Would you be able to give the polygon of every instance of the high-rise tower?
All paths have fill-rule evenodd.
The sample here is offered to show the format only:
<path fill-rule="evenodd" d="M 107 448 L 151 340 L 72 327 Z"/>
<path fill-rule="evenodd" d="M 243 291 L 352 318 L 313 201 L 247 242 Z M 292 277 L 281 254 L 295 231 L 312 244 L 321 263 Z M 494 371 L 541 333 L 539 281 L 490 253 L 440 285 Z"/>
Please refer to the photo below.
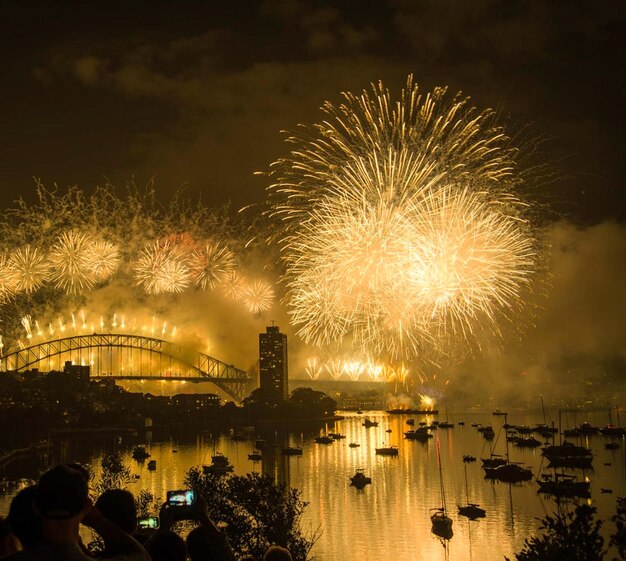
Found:
<path fill-rule="evenodd" d="M 275 326 L 268 326 L 265 333 L 259 334 L 259 350 L 260 390 L 265 397 L 278 401 L 287 399 L 288 395 L 288 364 L 287 335 L 279 332 L 279 327 Z"/>

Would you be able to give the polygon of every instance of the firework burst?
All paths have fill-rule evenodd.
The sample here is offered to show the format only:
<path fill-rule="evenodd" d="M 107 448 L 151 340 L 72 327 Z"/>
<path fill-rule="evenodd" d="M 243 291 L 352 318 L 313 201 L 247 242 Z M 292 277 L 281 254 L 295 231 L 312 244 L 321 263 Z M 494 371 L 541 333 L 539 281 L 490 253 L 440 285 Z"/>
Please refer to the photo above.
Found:
<path fill-rule="evenodd" d="M 227 247 L 217 242 L 207 242 L 201 250 L 196 250 L 192 253 L 192 257 L 194 264 L 194 278 L 195 284 L 205 290 L 210 289 L 214 289 L 218 284 L 222 284 L 234 271 L 235 265 L 235 256 Z"/>
<path fill-rule="evenodd" d="M 120 263 L 120 253 L 117 245 L 104 240 L 95 240 L 91 242 L 84 258 L 85 266 L 91 273 L 96 281 L 103 281 L 114 275 L 118 268 Z"/>
<path fill-rule="evenodd" d="M 262 280 L 256 280 L 247 286 L 244 291 L 243 300 L 245 307 L 255 315 L 268 310 L 271 306 L 274 300 L 275 293 L 270 284 Z"/>
<path fill-rule="evenodd" d="M 136 285 L 142 287 L 148 294 L 171 293 L 182 293 L 191 283 L 191 272 L 188 262 L 188 255 L 180 250 L 177 244 L 173 244 L 168 240 L 163 241 L 159 240 L 146 248 L 141 253 L 135 267 L 135 279 Z"/>
<path fill-rule="evenodd" d="M 86 234 L 78 231 L 68 231 L 61 234 L 49 254 L 48 259 L 52 269 L 50 279 L 56 287 L 64 290 L 69 294 L 76 294 L 92 288 L 95 283 L 95 278 L 88 265 L 92 246 L 92 242 Z"/>
<path fill-rule="evenodd" d="M 269 189 L 271 216 L 279 218 L 286 230 L 282 243 L 289 314 L 305 342 L 321 345 L 346 341 L 362 352 L 402 359 L 424 355 L 426 349 L 442 350 L 450 342 L 468 344 L 482 328 L 498 334 L 498 320 L 516 307 L 535 267 L 535 243 L 524 215 L 526 207 L 514 194 L 520 179 L 515 160 L 516 153 L 490 111 L 478 112 L 465 98 L 448 96 L 444 88 L 423 96 L 411 78 L 397 103 L 381 84 L 359 96 L 345 93 L 345 103 L 338 107 L 325 103 L 326 121 L 288 139 L 295 147 L 289 156 L 273 164 L 274 183 Z"/>
<path fill-rule="evenodd" d="M 8 265 L 10 269 L 10 273 L 9 278 L 16 291 L 30 293 L 40 288 L 49 279 L 49 267 L 46 255 L 38 249 L 29 245 L 27 245 L 12 252 L 9 258 Z"/>

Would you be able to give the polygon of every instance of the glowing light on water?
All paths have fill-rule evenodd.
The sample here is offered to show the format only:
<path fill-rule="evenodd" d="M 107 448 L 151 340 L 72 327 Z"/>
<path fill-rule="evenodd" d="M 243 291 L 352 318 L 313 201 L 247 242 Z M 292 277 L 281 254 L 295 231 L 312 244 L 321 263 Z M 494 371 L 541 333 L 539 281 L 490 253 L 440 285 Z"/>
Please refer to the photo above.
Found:
<path fill-rule="evenodd" d="M 356 351 L 400 359 L 420 357 L 429 349 L 440 350 L 450 341 L 460 345 L 471 344 L 477 331 L 499 332 L 498 320 L 521 304 L 521 295 L 535 269 L 536 244 L 525 216 L 526 206 L 514 193 L 521 180 L 515 149 L 494 121 L 493 111 L 478 112 L 463 96 L 451 97 L 441 88 L 423 96 L 411 79 L 396 102 L 381 84 L 358 96 L 348 93 L 342 106 L 325 103 L 326 120 L 321 124 L 303 129 L 288 139 L 293 148 L 288 156 L 272 164 L 269 215 L 278 218 L 287 232 L 281 239 L 290 318 L 305 342 L 321 346 L 349 340 Z"/>

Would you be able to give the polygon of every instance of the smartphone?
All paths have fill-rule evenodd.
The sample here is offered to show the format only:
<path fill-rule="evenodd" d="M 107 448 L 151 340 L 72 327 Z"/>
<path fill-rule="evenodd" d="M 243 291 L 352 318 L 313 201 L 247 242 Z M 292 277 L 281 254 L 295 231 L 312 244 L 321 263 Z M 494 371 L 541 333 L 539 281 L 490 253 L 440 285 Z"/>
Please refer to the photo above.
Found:
<path fill-rule="evenodd" d="M 159 529 L 159 518 L 155 516 L 150 516 L 148 517 L 141 517 L 137 519 L 137 524 L 139 529 Z"/>
<path fill-rule="evenodd" d="M 188 507 L 193 505 L 195 501 L 196 497 L 194 490 L 179 490 L 175 491 L 167 491 L 167 502 L 170 507 Z"/>

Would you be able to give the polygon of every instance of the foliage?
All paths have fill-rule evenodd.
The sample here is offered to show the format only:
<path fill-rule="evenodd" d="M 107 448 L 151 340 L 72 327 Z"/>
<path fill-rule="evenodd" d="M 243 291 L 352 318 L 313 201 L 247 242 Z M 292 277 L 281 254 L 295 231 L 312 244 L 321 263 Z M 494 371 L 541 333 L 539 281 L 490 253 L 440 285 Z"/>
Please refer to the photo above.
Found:
<path fill-rule="evenodd" d="M 101 461 L 101 465 L 102 471 L 99 479 L 91 485 L 97 496 L 108 490 L 115 489 L 122 489 L 129 485 L 133 480 L 129 467 L 124 465 L 119 454 L 111 454 L 109 455 L 104 455 Z"/>
<path fill-rule="evenodd" d="M 236 555 L 261 558 L 269 545 L 276 544 L 289 548 L 295 561 L 304 561 L 315 541 L 315 535 L 310 539 L 304 536 L 300 529 L 301 517 L 307 503 L 301 500 L 299 491 L 277 483 L 270 476 L 253 473 L 241 476 L 233 475 L 225 477 L 202 473 L 199 469 L 193 468 L 187 473 L 186 484 L 206 499 L 212 520 L 227 523 L 227 535 Z"/>
<path fill-rule="evenodd" d="M 615 547 L 619 555 L 619 559 L 626 559 L 626 498 L 620 496 L 617 500 L 616 514 L 611 517 L 611 521 L 615 524 L 615 532 L 610 537 L 610 546 Z"/>
<path fill-rule="evenodd" d="M 604 540 L 600 534 L 602 522 L 595 519 L 596 508 L 584 504 L 575 507 L 574 511 L 566 511 L 560 504 L 557 513 L 553 516 L 549 515 L 542 519 L 540 528 L 541 534 L 525 540 L 524 548 L 514 556 L 517 561 L 601 561 L 605 555 Z"/>

